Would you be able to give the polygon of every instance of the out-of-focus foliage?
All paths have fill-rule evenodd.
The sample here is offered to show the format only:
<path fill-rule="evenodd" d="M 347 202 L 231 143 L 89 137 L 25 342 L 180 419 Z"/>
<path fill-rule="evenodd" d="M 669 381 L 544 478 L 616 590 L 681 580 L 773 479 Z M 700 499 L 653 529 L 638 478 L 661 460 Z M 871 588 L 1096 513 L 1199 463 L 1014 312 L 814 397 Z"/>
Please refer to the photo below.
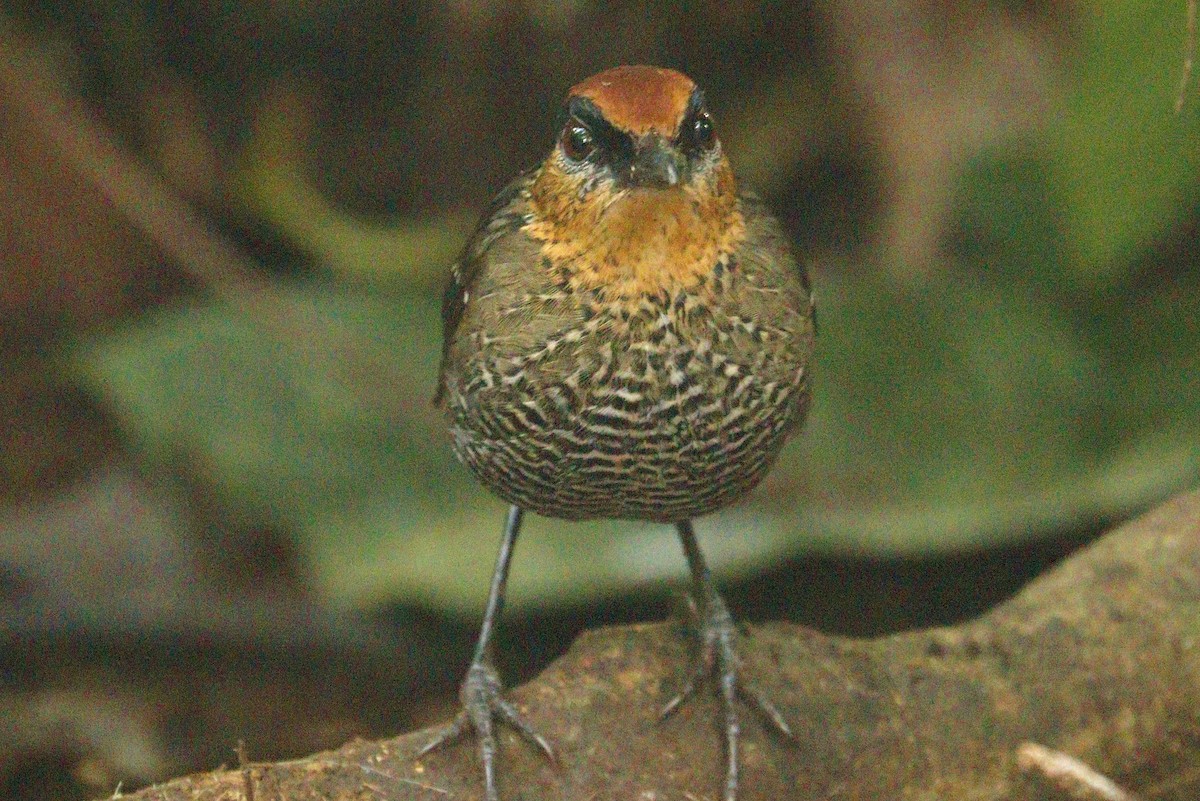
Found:
<path fill-rule="evenodd" d="M 1120 285 L 1127 279 L 1129 266 L 1149 243 L 1179 221 L 1196 201 L 1200 150 L 1197 146 L 1197 104 L 1194 86 L 1186 90 L 1194 96 L 1179 115 L 1173 114 L 1183 54 L 1183 4 L 1120 0 L 1082 6 L 1080 21 L 1086 44 L 1068 66 L 1070 78 L 1061 107 L 1051 115 L 1044 140 L 1047 180 L 1050 191 L 1060 196 L 1048 199 L 1064 229 L 1068 280 L 1084 286 Z"/>
<path fill-rule="evenodd" d="M 477 216 L 474 212 L 455 211 L 384 223 L 362 220 L 337 207 L 304 177 L 302 146 L 292 128 L 296 118 L 305 115 L 293 93 L 282 91 L 259 113 L 257 123 L 240 160 L 242 167 L 238 174 L 237 199 L 253 213 L 346 282 L 366 281 L 380 285 L 404 285 L 445 270 L 455 257 Z"/>
<path fill-rule="evenodd" d="M 961 165 L 945 268 L 918 286 L 897 287 L 883 269 L 817 273 L 821 331 L 815 409 L 804 432 L 751 502 L 698 524 L 712 560 L 726 572 L 747 572 L 784 556 L 813 549 L 874 553 L 929 552 L 1042 536 L 1062 525 L 1119 513 L 1195 479 L 1200 470 L 1200 281 L 1183 269 L 1145 275 L 1164 233 L 1195 212 L 1200 114 L 1192 101 L 1178 117 L 1172 111 L 1182 30 L 1169 6 L 1124 1 L 1080 14 L 1079 37 L 1044 126 L 978 152 Z M 185 460 L 214 484 L 231 509 L 284 523 L 299 534 L 323 591 L 344 604 L 367 604 L 402 595 L 474 610 L 486 585 L 503 510 L 452 461 L 443 422 L 429 404 L 439 353 L 437 298 L 427 289 L 396 289 L 339 289 L 318 281 L 258 296 L 253 314 L 214 304 L 158 313 L 141 325 L 104 337 L 78 352 L 79 371 L 110 403 L 149 459 L 170 464 Z M 682 563 L 668 529 L 616 522 L 580 524 L 538 520 L 523 540 L 508 599 L 515 604 L 549 603 L 617 590 L 679 572 Z M 241 197 L 306 250 L 340 261 L 337 275 L 369 275 L 377 267 L 376 234 L 356 229 L 318 200 L 299 172 L 264 162 L 246 165 Z M 422 236 L 439 258 L 446 252 L 443 233 L 415 234 L 400 225 L 390 243 Z"/>
<path fill-rule="evenodd" d="M 1139 345 L 1097 348 L 1061 309 L 1021 288 L 976 279 L 950 281 L 917 294 L 903 294 L 879 282 L 853 281 L 826 288 L 819 398 L 806 433 L 750 504 L 699 523 L 715 564 L 740 573 L 803 548 L 915 553 L 1010 541 L 1086 517 L 1113 514 L 1196 474 L 1198 342 L 1163 331 Z M 96 381 L 108 388 L 156 460 L 181 452 L 205 465 L 221 491 L 239 503 L 301 531 L 324 590 L 345 602 L 377 601 L 398 594 L 471 609 L 485 584 L 503 508 L 453 463 L 428 399 L 438 353 L 435 305 L 426 295 L 397 297 L 393 302 L 327 290 L 280 293 L 252 320 L 217 306 L 171 314 L 84 359 Z M 535 521 L 524 543 L 509 602 L 546 603 L 660 579 L 678 571 L 677 546 L 669 530 L 644 524 Z M 1163 298 L 1109 328 L 1118 336 L 1143 330 L 1161 314 L 1200 311 Z"/>

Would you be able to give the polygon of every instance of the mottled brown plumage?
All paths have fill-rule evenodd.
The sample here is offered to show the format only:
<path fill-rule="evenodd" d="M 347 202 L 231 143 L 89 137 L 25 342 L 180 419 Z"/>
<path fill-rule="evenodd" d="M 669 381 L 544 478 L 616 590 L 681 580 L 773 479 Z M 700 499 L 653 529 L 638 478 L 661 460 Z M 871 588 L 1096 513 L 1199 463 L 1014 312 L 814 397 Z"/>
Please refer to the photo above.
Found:
<path fill-rule="evenodd" d="M 738 501 L 759 482 L 807 411 L 814 322 L 809 282 L 778 225 L 758 200 L 739 193 L 698 88 L 679 72 L 651 67 L 618 67 L 583 81 L 571 90 L 566 103 L 567 122 L 555 149 L 540 167 L 519 178 L 500 195 L 455 267 L 444 301 L 445 345 L 437 398 L 447 413 L 456 453 L 485 486 L 514 506 L 476 659 L 463 689 L 467 716 L 449 733 L 458 734 L 469 722 L 481 733 L 489 798 L 495 798 L 490 716 L 525 725 L 500 707 L 499 682 L 490 666 L 490 630 L 498 607 L 522 509 L 565 519 L 605 517 L 676 523 L 696 582 L 705 657 L 732 688 L 738 680 L 732 621 L 714 588 L 691 532 L 690 520 Z M 733 799 L 737 781 L 737 724 L 732 697 L 726 697 L 727 799 Z"/>

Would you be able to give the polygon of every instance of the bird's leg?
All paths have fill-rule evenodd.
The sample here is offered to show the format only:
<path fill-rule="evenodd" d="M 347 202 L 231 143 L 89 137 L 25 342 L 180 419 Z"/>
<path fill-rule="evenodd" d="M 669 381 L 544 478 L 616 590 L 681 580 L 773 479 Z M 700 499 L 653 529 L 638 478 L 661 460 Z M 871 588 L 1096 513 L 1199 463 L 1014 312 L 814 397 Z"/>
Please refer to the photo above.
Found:
<path fill-rule="evenodd" d="M 698 684 L 713 676 L 716 680 L 722 715 L 726 756 L 725 801 L 735 801 L 738 779 L 738 746 L 740 731 L 736 702 L 739 697 L 752 703 L 784 736 L 793 737 L 792 731 L 776 707 L 740 676 L 741 662 L 737 652 L 737 634 L 736 625 L 725 602 L 717 591 L 708 567 L 700 550 L 690 520 L 678 522 L 677 528 L 691 572 L 699 642 L 699 649 L 694 669 L 681 690 L 662 710 L 662 718 L 670 716 L 694 693 Z"/>
<path fill-rule="evenodd" d="M 478 739 L 480 756 L 484 771 L 486 801 L 498 801 L 495 766 L 497 746 L 493 723 L 497 720 L 510 726 L 553 761 L 555 757 L 550 744 L 522 718 L 514 705 L 502 697 L 504 688 L 494 664 L 493 633 L 503 606 L 506 583 L 514 548 L 522 520 L 522 510 L 514 504 L 509 512 L 499 552 L 484 616 L 474 655 L 460 690 L 462 709 L 453 721 L 444 728 L 417 753 L 418 757 L 460 737 L 471 727 Z"/>

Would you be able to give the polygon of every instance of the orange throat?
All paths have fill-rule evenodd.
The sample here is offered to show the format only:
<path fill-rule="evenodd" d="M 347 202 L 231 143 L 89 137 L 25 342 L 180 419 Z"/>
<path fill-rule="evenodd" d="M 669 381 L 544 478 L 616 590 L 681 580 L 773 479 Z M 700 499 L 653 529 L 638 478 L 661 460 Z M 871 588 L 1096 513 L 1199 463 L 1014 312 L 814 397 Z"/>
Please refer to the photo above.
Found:
<path fill-rule="evenodd" d="M 612 299 L 632 299 L 697 288 L 712 271 L 719 259 L 732 251 L 744 236 L 744 223 L 731 185 L 726 192 L 703 188 L 638 189 L 615 192 L 594 188 L 581 202 L 578 187 L 562 185 L 570 180 L 560 174 L 542 175 L 534 186 L 531 198 L 536 212 L 524 231 L 542 243 L 542 254 L 554 270 L 576 290 L 599 290 Z"/>

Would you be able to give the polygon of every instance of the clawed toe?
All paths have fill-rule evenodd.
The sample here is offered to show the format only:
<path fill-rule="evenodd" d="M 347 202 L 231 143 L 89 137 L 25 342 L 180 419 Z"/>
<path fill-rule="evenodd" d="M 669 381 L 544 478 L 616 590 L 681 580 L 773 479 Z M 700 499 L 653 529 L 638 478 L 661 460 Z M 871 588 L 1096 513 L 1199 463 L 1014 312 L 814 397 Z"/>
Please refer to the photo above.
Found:
<path fill-rule="evenodd" d="M 741 660 L 737 652 L 737 628 L 722 599 L 714 592 L 705 591 L 695 606 L 699 646 L 692 671 L 677 694 L 660 711 L 659 720 L 665 720 L 675 713 L 691 698 L 702 683 L 713 680 L 720 702 L 722 726 L 725 736 L 726 773 L 723 797 L 726 801 L 735 801 L 738 785 L 738 755 L 741 725 L 738 717 L 737 702 L 739 698 L 754 707 L 773 728 L 789 739 L 794 739 L 794 733 L 777 707 L 756 688 L 741 677 Z"/>
<path fill-rule="evenodd" d="M 796 736 L 782 714 L 774 704 L 754 686 L 738 681 L 738 694 L 745 700 L 749 701 L 778 732 L 791 740 L 795 740 Z"/>
<path fill-rule="evenodd" d="M 735 801 L 738 787 L 738 760 L 741 726 L 738 714 L 738 700 L 749 703 L 776 730 L 789 739 L 794 739 L 793 731 L 777 708 L 755 687 L 746 682 L 741 675 L 742 663 L 737 651 L 738 626 L 715 587 L 711 574 L 701 554 L 690 521 L 681 521 L 677 527 L 693 576 L 693 590 L 689 605 L 695 625 L 698 646 L 693 669 L 678 694 L 663 707 L 659 719 L 664 719 L 675 713 L 695 692 L 702 682 L 713 681 L 718 698 L 725 749 L 725 779 L 723 791 L 723 801 Z"/>
<path fill-rule="evenodd" d="M 469 731 L 473 731 L 479 743 L 480 758 L 484 769 L 486 801 L 499 801 L 495 766 L 497 749 L 495 727 L 497 721 L 511 727 L 526 740 L 535 746 L 554 764 L 557 760 L 553 748 L 521 715 L 512 703 L 503 698 L 503 686 L 494 667 L 487 661 L 476 661 L 470 667 L 460 692 L 460 698 L 463 708 L 458 715 L 416 753 L 418 758 L 458 739 Z"/>
<path fill-rule="evenodd" d="M 711 668 L 707 660 L 701 657 L 692 673 L 677 694 L 663 706 L 659 714 L 659 721 L 664 721 L 670 717 L 682 707 L 684 703 L 692 697 L 695 693 L 697 686 L 708 678 Z"/>
<path fill-rule="evenodd" d="M 514 705 L 510 702 L 502 698 L 497 698 L 492 709 L 493 713 L 522 736 L 526 741 L 540 749 L 547 759 L 553 763 L 557 763 L 557 757 L 549 742 L 528 724 L 521 716 Z"/>
<path fill-rule="evenodd" d="M 462 710 L 451 723 L 440 729 L 430 741 L 418 750 L 416 757 L 419 758 L 459 738 L 467 730 L 469 722 L 466 712 Z"/>

